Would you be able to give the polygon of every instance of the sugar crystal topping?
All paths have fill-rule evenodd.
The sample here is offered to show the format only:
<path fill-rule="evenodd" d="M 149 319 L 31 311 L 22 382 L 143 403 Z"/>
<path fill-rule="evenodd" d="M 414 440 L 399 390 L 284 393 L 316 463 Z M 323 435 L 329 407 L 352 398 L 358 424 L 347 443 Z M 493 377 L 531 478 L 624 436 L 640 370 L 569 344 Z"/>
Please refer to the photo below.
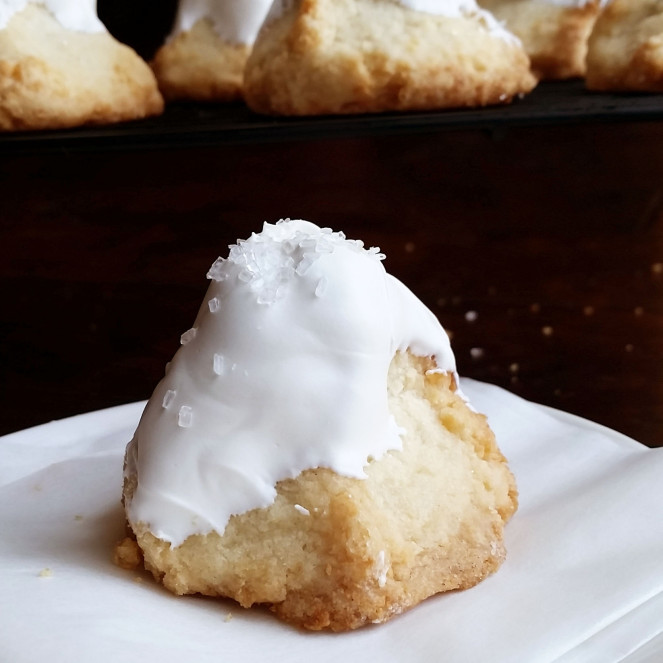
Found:
<path fill-rule="evenodd" d="M 213 370 L 216 375 L 222 375 L 224 371 L 225 361 L 223 355 L 219 354 L 220 353 L 215 353 L 213 357 Z"/>
<path fill-rule="evenodd" d="M 192 426 L 193 420 L 193 410 L 191 406 L 183 405 L 179 408 L 178 417 L 178 426 L 182 428 L 188 428 Z"/>
<path fill-rule="evenodd" d="M 195 338 L 197 333 L 197 329 L 195 327 L 188 330 L 181 335 L 180 340 L 181 345 L 185 345 L 191 341 Z"/>
<path fill-rule="evenodd" d="M 165 392 L 162 402 L 162 406 L 164 409 L 168 409 L 175 399 L 176 395 L 176 391 L 170 389 Z"/>
<path fill-rule="evenodd" d="M 336 247 L 343 246 L 382 261 L 385 257 L 376 246 L 365 251 L 362 240 L 348 240 L 342 232 L 334 232 L 328 228 L 321 228 L 316 236 L 312 236 L 305 230 L 298 230 L 286 238 L 283 234 L 281 225 L 265 224 L 261 234 L 253 233 L 248 240 L 240 240 L 231 246 L 228 259 L 218 258 L 207 273 L 207 278 L 219 282 L 225 281 L 234 273 L 239 280 L 247 285 L 256 296 L 256 301 L 261 304 L 272 304 L 279 300 L 283 295 L 286 284 L 292 281 L 295 276 L 305 276 L 321 256 L 333 253 Z M 318 282 L 316 295 L 321 296 L 326 288 L 326 278 L 322 277 Z"/>

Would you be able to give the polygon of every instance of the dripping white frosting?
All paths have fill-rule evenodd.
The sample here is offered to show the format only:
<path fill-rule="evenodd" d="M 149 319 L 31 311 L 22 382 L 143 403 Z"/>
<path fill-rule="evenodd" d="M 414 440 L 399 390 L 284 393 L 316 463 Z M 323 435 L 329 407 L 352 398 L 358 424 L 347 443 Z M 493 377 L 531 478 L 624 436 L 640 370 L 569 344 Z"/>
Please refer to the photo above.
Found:
<path fill-rule="evenodd" d="M 471 12 L 478 8 L 474 0 L 395 0 L 402 5 L 413 10 L 433 14 L 452 16 L 460 16 Z"/>
<path fill-rule="evenodd" d="M 206 18 L 210 19 L 218 35 L 228 42 L 241 44 L 252 45 L 270 7 L 272 0 L 180 0 L 172 35 L 188 31 L 201 19 Z"/>
<path fill-rule="evenodd" d="M 363 244 L 300 219 L 265 225 L 261 233 L 230 247 L 229 258 L 217 260 L 208 273 L 211 283 L 194 324 L 152 396 L 127 451 L 126 476 L 137 476 L 136 490 L 126 506 L 131 523 L 144 523 L 156 536 L 179 546 L 189 535 L 224 531 L 230 516 L 273 503 L 276 483 L 310 468 L 327 467 L 343 475 L 362 478 L 369 458 L 379 458 L 390 449 L 401 449 L 400 431 L 388 410 L 387 372 L 394 353 L 408 349 L 416 355 L 434 357 L 438 371 L 455 372 L 455 360 L 446 334 L 434 314 L 399 281 L 385 272 L 378 249 L 364 250 Z"/>
<path fill-rule="evenodd" d="M 74 31 L 93 33 L 106 31 L 105 27 L 98 17 L 96 11 L 96 0 L 41 0 L 37 1 L 25 0 L 0 0 L 0 29 L 4 29 L 15 14 L 21 11 L 29 4 L 40 5 L 46 8 L 64 28 Z"/>
<path fill-rule="evenodd" d="M 532 0 L 539 4 L 549 4 L 556 5 L 562 7 L 577 8 L 581 8 L 586 6 L 592 2 L 592 0 Z M 609 0 L 600 0 L 599 6 L 602 7 L 608 4 Z"/>

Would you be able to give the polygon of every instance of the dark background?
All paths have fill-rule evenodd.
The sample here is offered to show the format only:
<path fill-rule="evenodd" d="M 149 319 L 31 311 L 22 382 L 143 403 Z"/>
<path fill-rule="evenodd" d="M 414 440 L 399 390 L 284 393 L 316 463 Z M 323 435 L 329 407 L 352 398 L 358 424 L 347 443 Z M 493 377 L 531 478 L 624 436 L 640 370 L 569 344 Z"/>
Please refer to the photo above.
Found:
<path fill-rule="evenodd" d="M 160 45 L 172 26 L 177 6 L 177 0 L 97 0 L 97 10 L 99 17 L 104 23 L 110 32 L 119 40 L 132 46 L 142 57 L 149 59 Z"/>
<path fill-rule="evenodd" d="M 663 400 L 663 126 L 658 122 L 584 122 L 487 129 L 293 140 L 118 150 L 15 149 L 0 152 L 0 403 L 0 434 L 85 411 L 147 398 L 195 315 L 206 288 L 205 270 L 228 244 L 281 217 L 300 217 L 339 229 L 387 252 L 386 267 L 419 295 L 452 334 L 461 374 L 500 385 L 522 396 L 600 422 L 652 446 L 662 446 Z M 169 29 L 174 3 L 100 3 L 100 14 L 113 32 L 148 57 Z"/>

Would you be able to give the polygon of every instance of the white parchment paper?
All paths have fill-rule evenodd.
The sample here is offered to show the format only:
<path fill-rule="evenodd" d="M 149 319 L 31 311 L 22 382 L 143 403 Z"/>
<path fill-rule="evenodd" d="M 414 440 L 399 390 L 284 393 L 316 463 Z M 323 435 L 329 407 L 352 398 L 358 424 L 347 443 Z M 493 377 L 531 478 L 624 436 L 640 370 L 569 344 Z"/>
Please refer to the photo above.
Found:
<path fill-rule="evenodd" d="M 586 421 L 527 402 L 493 386 L 466 380 L 462 387 L 478 410 L 486 413 L 515 474 L 520 492 L 520 509 L 507 528 L 508 560 L 499 572 L 473 589 L 435 597 L 388 623 L 345 634 L 301 633 L 260 610 L 243 610 L 230 601 L 172 596 L 144 575 L 115 569 L 111 561 L 113 543 L 123 536 L 123 515 L 120 503 L 123 452 L 143 409 L 140 403 L 83 415 L 0 438 L 0 663 L 50 663 L 158 661 L 162 663 L 236 661 L 396 662 L 491 663 L 646 663 L 663 660 L 663 449 L 651 450 L 619 434 Z"/>

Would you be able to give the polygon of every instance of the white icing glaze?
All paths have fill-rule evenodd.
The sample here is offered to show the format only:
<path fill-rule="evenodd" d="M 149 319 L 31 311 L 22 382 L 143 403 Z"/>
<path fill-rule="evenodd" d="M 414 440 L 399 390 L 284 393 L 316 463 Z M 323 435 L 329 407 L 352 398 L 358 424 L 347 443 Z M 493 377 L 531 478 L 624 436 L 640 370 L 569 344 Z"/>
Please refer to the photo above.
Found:
<path fill-rule="evenodd" d="M 271 5 L 271 0 L 180 0 L 174 28 L 173 35 L 190 30 L 201 18 L 209 18 L 220 37 L 231 43 L 252 45 Z"/>
<path fill-rule="evenodd" d="M 51 12 L 61 25 L 68 30 L 92 33 L 106 31 L 105 27 L 98 17 L 96 11 L 96 0 L 44 0 L 33 2 L 29 0 L 0 0 L 0 29 L 4 29 L 15 14 L 22 10 L 29 4 L 41 5 Z"/>
<path fill-rule="evenodd" d="M 379 458 L 388 450 L 401 448 L 400 432 L 388 410 L 387 372 L 395 351 L 409 349 L 417 355 L 434 357 L 439 371 L 456 372 L 448 337 L 434 315 L 401 282 L 386 273 L 377 249 L 365 250 L 362 244 L 302 220 L 265 224 L 262 233 L 231 247 L 229 259 L 216 261 L 208 273 L 211 283 L 193 327 L 197 332 L 179 349 L 148 403 L 134 437 L 127 449 L 126 476 L 137 475 L 137 489 L 127 505 L 130 522 L 144 522 L 155 535 L 178 546 L 191 534 L 224 531 L 230 516 L 273 503 L 276 483 L 310 468 L 328 467 L 343 475 L 362 478 L 369 458 Z"/>
<path fill-rule="evenodd" d="M 532 0 L 538 4 L 549 4 L 556 5 L 561 7 L 576 8 L 581 8 L 587 6 L 593 0 Z M 610 1 L 608 0 L 600 0 L 599 6 L 603 7 Z"/>
<path fill-rule="evenodd" d="M 505 40 L 519 45 L 520 41 L 514 34 L 509 31 L 488 11 L 479 7 L 476 0 L 390 0 L 414 11 L 418 11 L 442 16 L 475 18 L 479 20 L 488 31 Z M 276 19 L 285 13 L 290 11 L 299 4 L 302 0 L 274 0 L 266 18 L 266 22 Z"/>
<path fill-rule="evenodd" d="M 395 0 L 402 5 L 413 10 L 433 14 L 449 16 L 460 16 L 475 11 L 477 7 L 475 0 Z"/>

